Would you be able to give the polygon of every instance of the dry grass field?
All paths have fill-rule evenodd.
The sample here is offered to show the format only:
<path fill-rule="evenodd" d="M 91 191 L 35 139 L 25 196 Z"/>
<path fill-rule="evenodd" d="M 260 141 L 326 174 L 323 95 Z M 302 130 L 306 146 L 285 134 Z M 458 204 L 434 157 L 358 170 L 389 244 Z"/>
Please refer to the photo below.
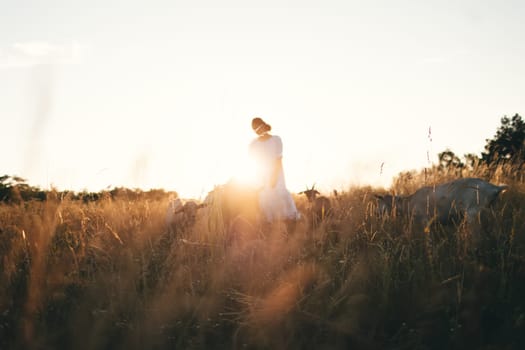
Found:
<path fill-rule="evenodd" d="M 401 219 L 376 217 L 373 193 L 386 191 L 368 187 L 355 187 L 331 196 L 333 210 L 325 219 L 313 225 L 306 220 L 299 222 L 294 232 L 285 232 L 285 227 L 253 226 L 242 220 L 233 225 L 225 225 L 220 209 L 211 207 L 199 213 L 193 226 L 181 227 L 170 233 L 164 227 L 168 196 L 150 199 L 104 198 L 86 203 L 67 197 L 0 205 L 0 349 L 521 349 L 525 348 L 525 182 L 515 173 L 509 171 L 486 179 L 507 184 L 510 188 L 491 211 L 481 216 L 484 232 L 482 241 L 474 247 L 464 225 L 453 227 L 433 227 L 429 233 L 412 231 L 410 223 Z M 443 182 L 450 175 L 421 173 L 399 176 L 390 190 L 406 194 L 425 184 Z M 305 208 L 305 199 L 297 196 L 298 207 Z"/>

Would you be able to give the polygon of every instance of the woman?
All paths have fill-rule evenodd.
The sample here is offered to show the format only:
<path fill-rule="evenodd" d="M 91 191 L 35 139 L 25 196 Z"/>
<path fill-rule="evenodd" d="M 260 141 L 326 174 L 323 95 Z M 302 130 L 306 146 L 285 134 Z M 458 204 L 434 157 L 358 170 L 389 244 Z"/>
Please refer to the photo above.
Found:
<path fill-rule="evenodd" d="M 258 168 L 257 178 L 259 189 L 259 204 L 266 221 L 270 223 L 282 220 L 295 222 L 299 217 L 294 201 L 286 186 L 282 162 L 282 142 L 279 136 L 269 134 L 272 127 L 260 118 L 254 118 L 252 121 L 252 128 L 258 137 L 250 143 L 250 154 L 256 160 Z"/>

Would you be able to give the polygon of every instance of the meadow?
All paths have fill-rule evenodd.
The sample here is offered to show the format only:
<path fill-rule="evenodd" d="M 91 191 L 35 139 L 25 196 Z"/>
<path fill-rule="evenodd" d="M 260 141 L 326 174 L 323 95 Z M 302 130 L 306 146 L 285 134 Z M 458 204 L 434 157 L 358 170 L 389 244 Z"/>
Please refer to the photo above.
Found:
<path fill-rule="evenodd" d="M 406 195 L 421 186 L 461 176 L 479 176 L 496 183 L 505 183 L 510 187 L 493 209 L 480 217 L 483 227 L 482 241 L 474 247 L 464 224 L 451 227 L 434 227 L 428 232 L 416 232 L 405 219 L 375 216 L 374 193 L 386 193 L 385 189 L 361 186 L 330 194 L 334 212 L 313 226 L 307 219 L 299 222 L 294 232 L 285 232 L 283 227 L 239 226 L 233 233 L 224 222 L 219 207 L 200 212 L 194 225 L 170 232 L 164 227 L 168 194 L 154 197 L 102 196 L 90 202 L 50 193 L 45 201 L 32 200 L 0 205 L 0 349 L 521 349 L 525 347 L 525 183 L 517 171 L 488 172 L 477 169 L 462 173 L 416 172 L 399 174 L 390 190 Z M 297 206 L 305 211 L 307 205 L 304 198 L 297 196 Z"/>

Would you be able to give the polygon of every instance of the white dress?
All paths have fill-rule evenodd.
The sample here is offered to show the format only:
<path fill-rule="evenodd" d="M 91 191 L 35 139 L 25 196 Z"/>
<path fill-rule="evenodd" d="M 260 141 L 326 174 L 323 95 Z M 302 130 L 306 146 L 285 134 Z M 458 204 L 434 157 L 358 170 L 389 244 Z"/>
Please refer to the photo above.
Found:
<path fill-rule="evenodd" d="M 259 205 L 267 221 L 272 222 L 285 219 L 290 219 L 294 220 L 300 218 L 292 197 L 286 186 L 283 168 L 281 167 L 275 186 L 272 188 L 270 183 L 273 172 L 276 165 L 276 160 L 282 158 L 282 142 L 280 136 L 272 135 L 264 140 L 256 139 L 251 142 L 250 147 L 250 153 L 257 163 L 257 175 L 258 187 L 261 188 L 259 195 Z"/>

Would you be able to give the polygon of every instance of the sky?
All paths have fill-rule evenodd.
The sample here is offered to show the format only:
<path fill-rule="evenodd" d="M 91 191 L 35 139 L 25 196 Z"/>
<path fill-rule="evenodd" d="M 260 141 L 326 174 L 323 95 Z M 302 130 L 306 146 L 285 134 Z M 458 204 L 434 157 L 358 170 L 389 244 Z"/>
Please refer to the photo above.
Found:
<path fill-rule="evenodd" d="M 262 117 L 284 141 L 283 162 L 289 191 L 298 192 L 313 184 L 323 192 L 355 185 L 387 186 L 399 172 L 426 167 L 437 161 L 437 154 L 447 148 L 459 155 L 469 153 L 480 154 L 499 126 L 502 116 L 525 115 L 525 21 L 525 2 L 517 0 L 471 1 L 367 1 L 333 0 L 311 1 L 156 0 L 144 1 L 0 0 L 0 174 L 17 175 L 42 188 L 96 191 L 116 187 L 175 190 L 185 197 L 201 198 L 216 185 L 247 174 L 249 168 L 248 145 L 254 136 L 250 123 L 253 117 Z"/>

